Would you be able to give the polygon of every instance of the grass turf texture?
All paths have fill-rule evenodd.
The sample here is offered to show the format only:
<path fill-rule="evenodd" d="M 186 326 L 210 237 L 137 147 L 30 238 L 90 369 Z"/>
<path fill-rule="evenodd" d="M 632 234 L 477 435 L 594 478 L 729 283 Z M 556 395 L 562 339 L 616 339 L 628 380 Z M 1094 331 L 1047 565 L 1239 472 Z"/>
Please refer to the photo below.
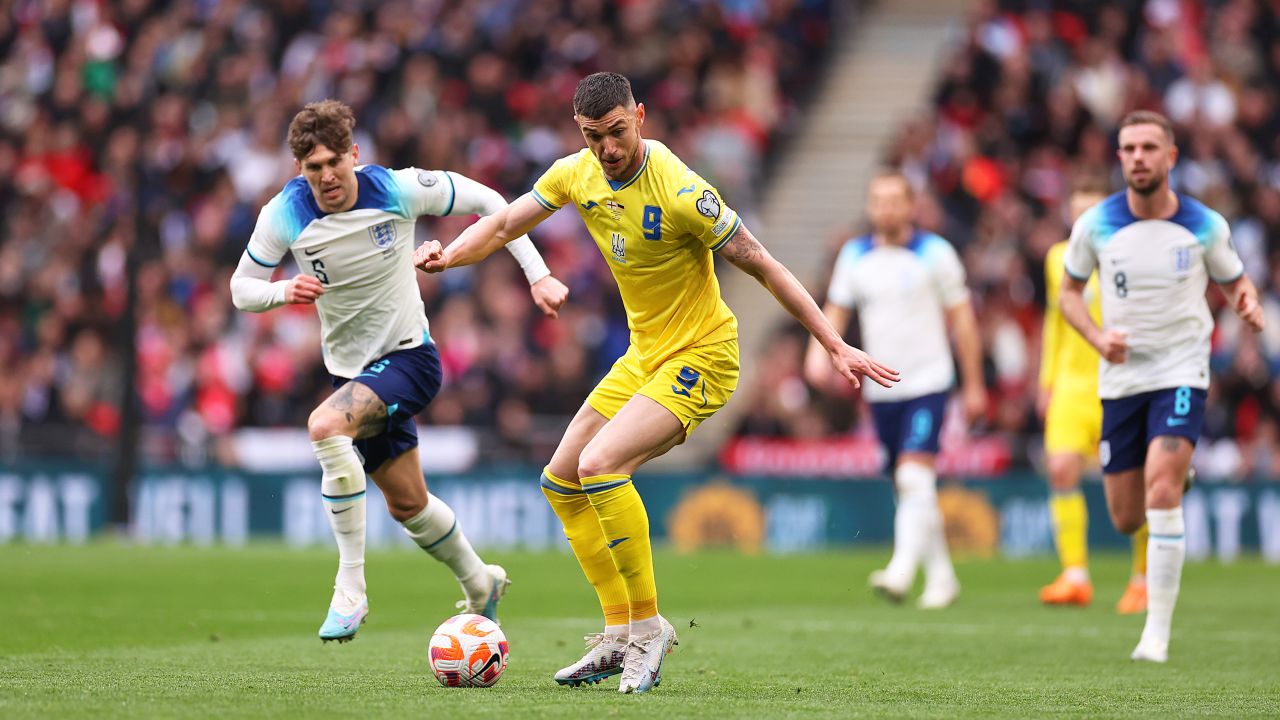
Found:
<path fill-rule="evenodd" d="M 372 617 L 354 643 L 322 645 L 315 635 L 328 603 L 335 555 L 259 544 L 246 549 L 136 548 L 105 543 L 80 548 L 0 545 L 0 616 L 6 619 L 0 646 L 0 717 L 419 717 L 446 718 L 682 717 L 1159 717 L 1280 715 L 1280 572 L 1249 558 L 1232 566 L 1189 564 L 1184 575 L 1169 665 L 1136 664 L 1126 659 L 1140 633 L 1142 617 L 1116 617 L 1111 607 L 1127 575 L 1126 557 L 1095 557 L 1096 603 L 1089 609 L 1043 608 L 1035 591 L 1055 573 L 1053 561 L 962 561 L 957 569 L 965 589 L 957 606 L 938 613 L 885 605 L 866 590 L 865 577 L 888 553 L 866 552 L 752 558 L 726 553 L 658 556 L 662 609 L 680 632 L 680 645 L 664 667 L 663 685 L 646 696 L 621 696 L 614 680 L 578 690 L 556 686 L 550 676 L 581 654 L 580 636 L 599 627 L 593 596 L 570 555 L 489 553 L 488 561 L 505 563 L 515 582 L 500 612 L 513 652 L 504 678 L 492 689 L 447 689 L 437 685 L 426 665 L 429 632 L 450 613 L 459 593 L 447 572 L 420 552 L 372 552 L 367 565 Z"/>

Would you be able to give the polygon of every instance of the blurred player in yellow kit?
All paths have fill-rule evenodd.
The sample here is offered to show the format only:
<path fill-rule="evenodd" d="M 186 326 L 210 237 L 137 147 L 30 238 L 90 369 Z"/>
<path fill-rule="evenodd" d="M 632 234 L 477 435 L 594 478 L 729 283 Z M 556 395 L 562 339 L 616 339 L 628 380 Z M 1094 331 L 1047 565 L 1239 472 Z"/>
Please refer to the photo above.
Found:
<path fill-rule="evenodd" d="M 1040 599 L 1047 605 L 1089 605 L 1094 593 L 1087 566 L 1087 509 L 1080 485 L 1085 466 L 1095 458 L 1101 436 L 1102 412 L 1098 392 L 1098 356 L 1093 347 L 1069 327 L 1057 307 L 1067 244 L 1064 240 L 1051 247 L 1045 259 L 1046 297 L 1040 377 L 1040 408 L 1044 415 L 1044 442 L 1051 494 L 1049 502 L 1057 550 L 1063 569 L 1055 581 L 1040 590 Z M 1122 614 L 1145 613 L 1147 601 L 1146 579 L 1147 531 L 1145 525 L 1132 536 L 1133 570 L 1128 586 L 1115 609 Z M 1071 195 L 1069 208 L 1073 224 L 1084 211 L 1107 197 L 1100 187 L 1081 185 Z M 1101 323 L 1101 300 L 1096 273 L 1090 278 L 1085 291 L 1092 317 Z"/>
<path fill-rule="evenodd" d="M 589 635 L 587 655 L 554 675 L 557 683 L 575 686 L 621 674 L 620 692 L 646 692 L 659 683 L 663 659 L 676 640 L 674 627 L 659 614 L 647 515 L 631 476 L 643 463 L 670 450 L 726 403 L 736 386 L 739 368 L 736 318 L 721 298 L 713 263 L 713 252 L 756 279 L 821 342 L 837 372 L 857 388 L 859 374 L 889 387 L 898 374 L 844 343 L 803 286 L 760 244 L 716 190 L 662 144 L 640 138 L 646 109 L 634 100 L 628 79 L 616 73 L 596 73 L 581 80 L 573 99 L 574 119 L 588 147 L 553 164 L 528 192 L 502 212 L 480 219 L 443 250 L 435 240 L 418 248 L 414 264 L 429 273 L 478 262 L 513 238 L 525 234 L 565 205 L 577 210 L 616 280 L 631 330 L 630 347 L 590 394 L 568 428 L 541 477 L 542 491 L 562 524 L 574 554 L 598 597 L 604 617 L 604 632 Z"/>

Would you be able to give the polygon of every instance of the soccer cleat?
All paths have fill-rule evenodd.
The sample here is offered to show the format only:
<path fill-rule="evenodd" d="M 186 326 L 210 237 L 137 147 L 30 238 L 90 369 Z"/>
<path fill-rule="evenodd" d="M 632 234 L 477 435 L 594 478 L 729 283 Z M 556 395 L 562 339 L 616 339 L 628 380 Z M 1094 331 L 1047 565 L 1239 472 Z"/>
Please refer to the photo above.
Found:
<path fill-rule="evenodd" d="M 352 640 L 368 615 L 368 602 L 365 593 L 353 594 L 335 587 L 334 596 L 326 618 L 318 632 L 320 639 L 326 643 L 333 640 L 343 644 Z"/>
<path fill-rule="evenodd" d="M 921 609 L 933 610 L 946 608 L 953 604 L 958 597 L 960 590 L 959 584 L 954 578 L 927 584 L 916 605 Z"/>
<path fill-rule="evenodd" d="M 620 693 L 645 693 L 660 683 L 661 667 L 666 655 L 670 653 L 678 641 L 674 627 L 664 618 L 659 616 L 660 628 L 656 631 L 628 641 L 623 662 L 623 673 L 619 688 Z"/>
<path fill-rule="evenodd" d="M 891 582 L 887 572 L 881 568 L 872 572 L 869 577 L 869 584 L 872 589 L 882 597 L 896 604 L 902 603 L 910 588 L 909 587 L 899 587 Z"/>
<path fill-rule="evenodd" d="M 1131 660 L 1136 661 L 1142 661 L 1158 663 L 1163 663 L 1167 662 L 1168 656 L 1168 646 L 1167 642 L 1161 642 L 1153 640 L 1149 640 L 1144 637 L 1140 641 L 1138 645 L 1131 654 Z"/>
<path fill-rule="evenodd" d="M 1147 588 L 1145 580 L 1131 579 L 1124 592 L 1116 605 L 1116 613 L 1124 615 L 1140 614 L 1146 612 L 1147 606 Z"/>
<path fill-rule="evenodd" d="M 485 566 L 491 578 L 488 591 L 474 599 L 469 598 L 456 602 L 455 607 L 467 613 L 482 615 L 498 624 L 497 605 L 506 593 L 511 582 L 504 568 L 498 565 L 491 564 Z"/>
<path fill-rule="evenodd" d="M 598 633 L 583 637 L 588 651 L 579 661 L 556 672 L 555 681 L 559 684 L 574 687 L 584 684 L 596 684 L 607 678 L 622 672 L 627 646 L 627 638 Z"/>
<path fill-rule="evenodd" d="M 1046 605 L 1056 605 L 1060 606 L 1071 605 L 1086 607 L 1090 604 L 1093 596 L 1093 588 L 1091 582 L 1086 580 L 1082 582 L 1070 580 L 1064 572 L 1050 584 L 1041 589 L 1039 595 L 1041 602 Z"/>

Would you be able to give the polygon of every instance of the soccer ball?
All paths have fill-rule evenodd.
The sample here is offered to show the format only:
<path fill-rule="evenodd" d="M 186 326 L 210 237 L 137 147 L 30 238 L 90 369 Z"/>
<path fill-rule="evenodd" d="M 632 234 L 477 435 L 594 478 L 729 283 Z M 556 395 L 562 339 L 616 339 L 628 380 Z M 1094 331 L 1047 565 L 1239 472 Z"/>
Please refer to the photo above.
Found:
<path fill-rule="evenodd" d="M 496 623 L 480 615 L 472 614 L 460 614 L 449 618 L 436 629 L 429 642 L 429 659 L 431 669 L 437 680 L 446 687 L 489 687 L 497 683 L 507 666 L 509 647 L 504 634 Z"/>

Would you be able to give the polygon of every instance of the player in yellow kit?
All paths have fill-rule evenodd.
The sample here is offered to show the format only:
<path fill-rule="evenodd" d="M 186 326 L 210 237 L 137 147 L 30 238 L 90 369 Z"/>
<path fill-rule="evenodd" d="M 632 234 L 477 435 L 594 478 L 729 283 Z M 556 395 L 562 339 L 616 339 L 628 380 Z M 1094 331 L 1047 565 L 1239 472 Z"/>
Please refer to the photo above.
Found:
<path fill-rule="evenodd" d="M 1089 605 L 1094 594 L 1087 567 L 1087 511 L 1080 483 L 1086 464 L 1094 458 L 1101 436 L 1102 412 L 1098 392 L 1098 355 L 1082 336 L 1071 330 L 1058 309 L 1058 297 L 1063 275 L 1063 258 L 1068 242 L 1060 242 L 1051 247 L 1045 259 L 1046 296 L 1040 376 L 1041 408 L 1044 413 L 1044 442 L 1051 494 L 1050 507 L 1056 545 L 1063 570 L 1054 582 L 1041 589 L 1040 598 L 1045 605 Z M 1145 526 L 1133 535 L 1133 571 L 1128 587 L 1118 603 L 1117 612 L 1134 615 L 1146 611 L 1146 582 L 1147 532 Z M 1080 187 L 1070 197 L 1071 222 L 1107 196 L 1100 188 Z M 1093 319 L 1101 323 L 1101 301 L 1096 272 L 1089 280 L 1085 293 Z"/>
<path fill-rule="evenodd" d="M 570 424 L 541 479 L 542 490 L 564 526 L 570 545 L 600 601 L 605 621 L 604 632 L 588 636 L 588 654 L 556 674 L 557 683 L 577 686 L 621 673 L 620 692 L 645 692 L 658 683 L 662 660 L 676 640 L 674 629 L 658 612 L 647 514 L 630 477 L 642 463 L 671 449 L 724 404 L 736 387 L 739 369 L 736 318 L 722 300 L 713 267 L 713 251 L 758 280 L 821 342 L 837 371 L 856 387 L 859 373 L 889 387 L 898 374 L 845 343 L 800 283 L 758 243 L 717 191 L 660 143 L 641 139 L 645 106 L 635 103 L 628 80 L 617 73 L 597 73 L 582 79 L 573 97 L 574 117 L 588 148 L 556 162 L 528 192 L 503 211 L 477 221 L 444 250 L 434 241 L 418 248 L 414 263 L 429 273 L 477 262 L 505 244 L 502 238 L 522 236 L 563 206 L 574 205 L 617 280 L 631 332 L 630 347 L 593 391 Z"/>

